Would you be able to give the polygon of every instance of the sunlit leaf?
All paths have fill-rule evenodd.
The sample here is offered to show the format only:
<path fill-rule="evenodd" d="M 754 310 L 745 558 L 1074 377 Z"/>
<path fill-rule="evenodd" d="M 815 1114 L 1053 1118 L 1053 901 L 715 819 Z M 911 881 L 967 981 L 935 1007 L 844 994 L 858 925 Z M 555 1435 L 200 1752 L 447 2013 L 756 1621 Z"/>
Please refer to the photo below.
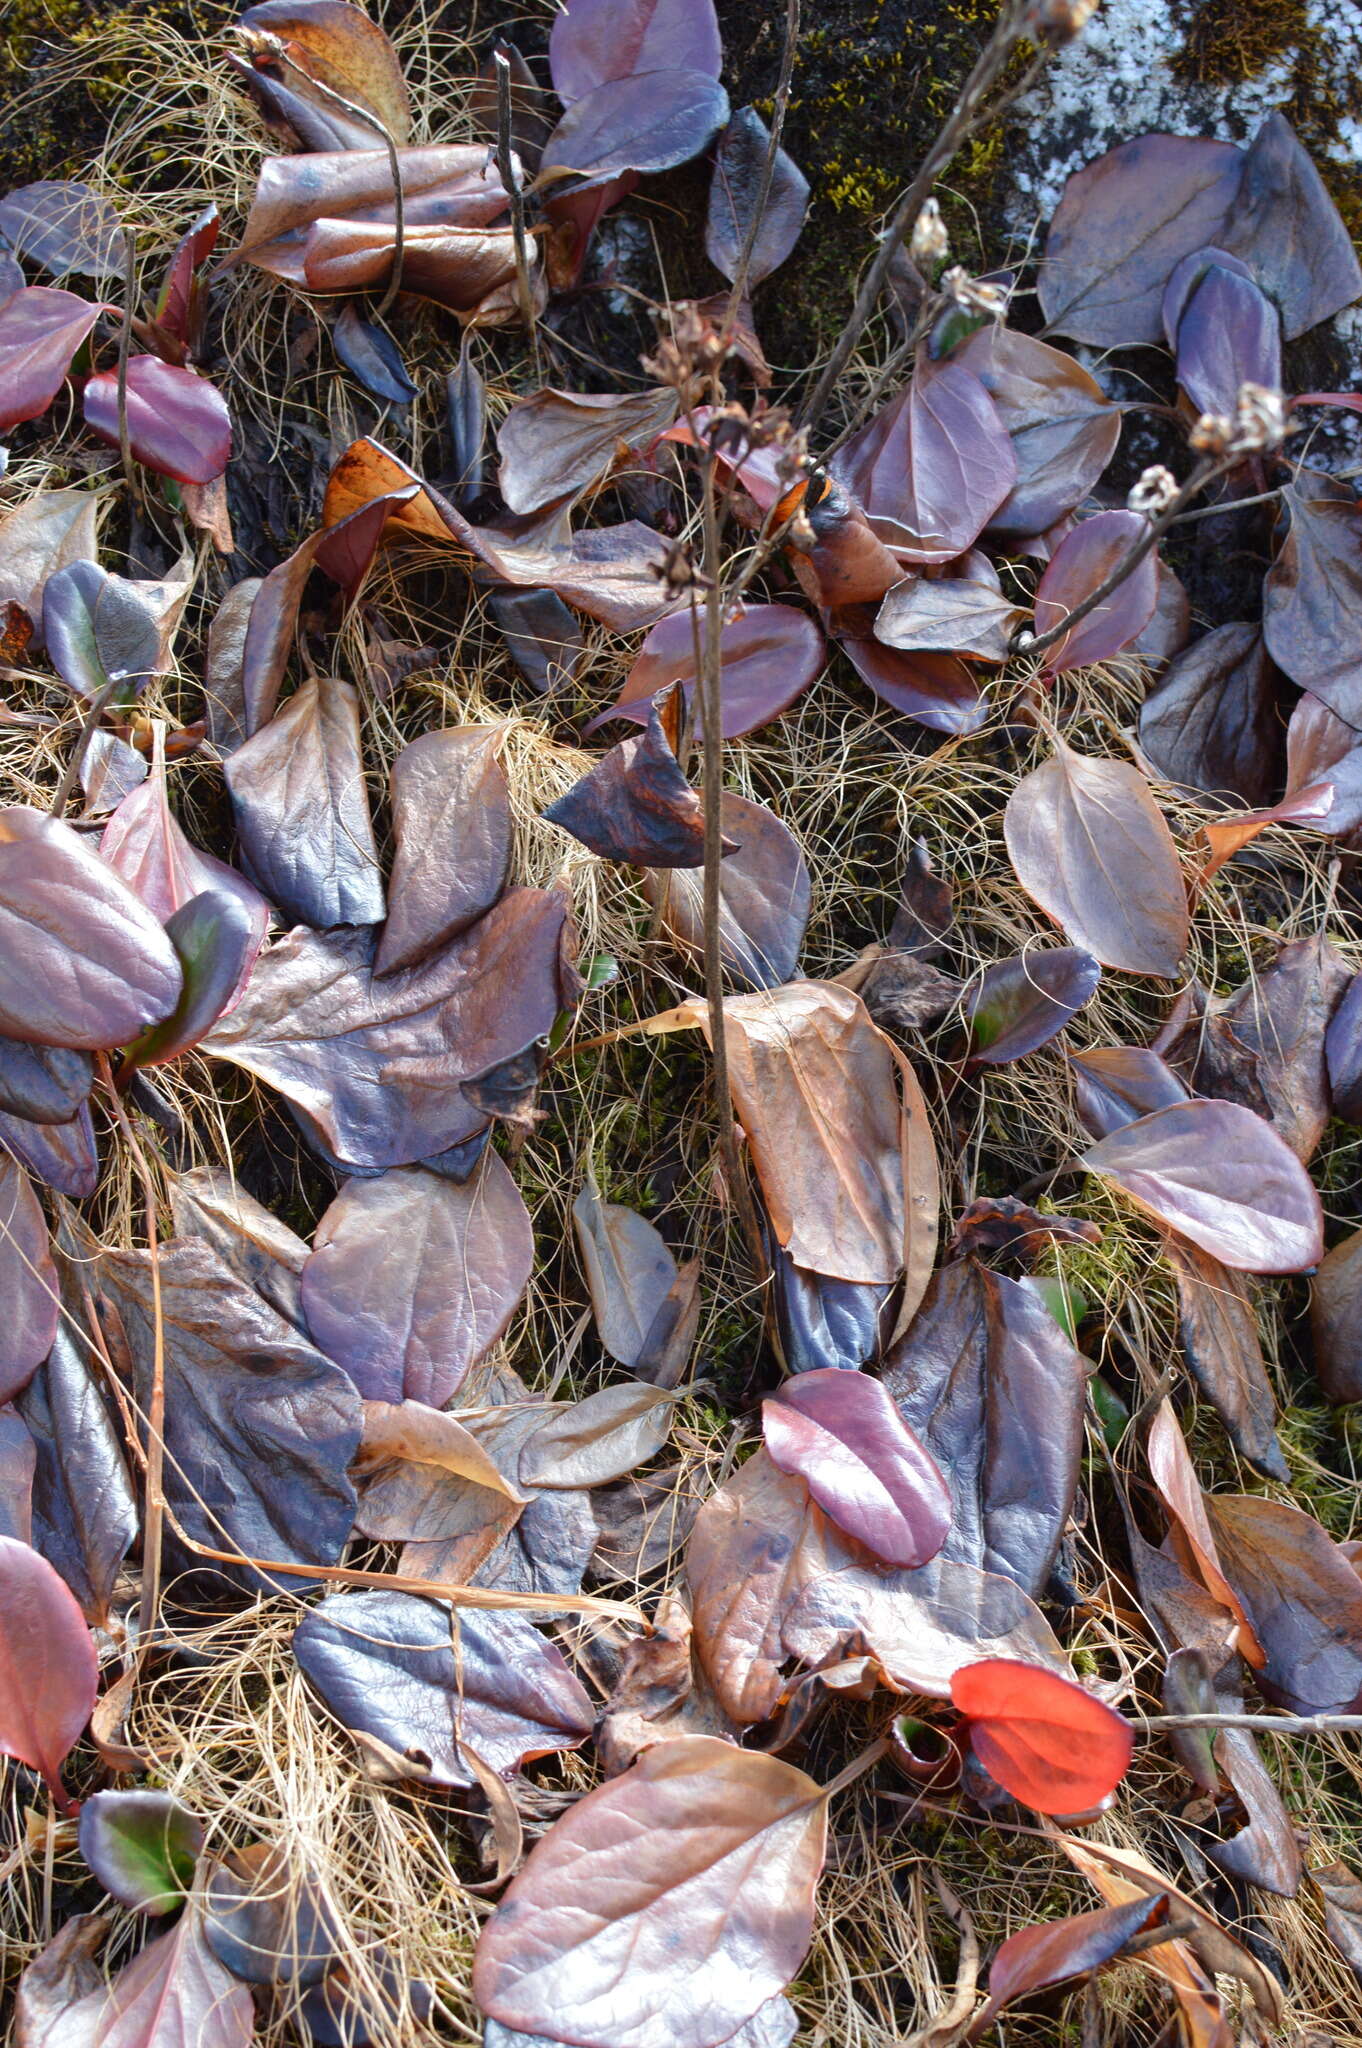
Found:
<path fill-rule="evenodd" d="M 104 308 L 74 294 L 48 287 L 23 287 L 0 304 L 0 434 L 45 412 L 65 381 L 72 358 L 88 337 Z"/>
<path fill-rule="evenodd" d="M 1186 896 L 1173 839 L 1142 775 L 1128 763 L 1079 755 L 1058 738 L 1052 758 L 1022 779 L 1009 797 L 1003 821 L 1008 854 L 1024 888 L 1073 940 L 1107 966 L 1169 978 L 1175 976 L 1190 935 Z"/>
<path fill-rule="evenodd" d="M 1003 1942 L 989 1967 L 987 2004 L 972 2021 L 967 2039 L 980 2039 L 1006 2004 L 1091 1972 L 1118 1956 L 1132 1936 L 1168 1917 L 1168 1909 L 1161 1899 L 1141 1896 L 1127 1903 L 1026 1927 Z"/>
<path fill-rule="evenodd" d="M 51 1565 L 27 1544 L 0 1537 L 0 1751 L 39 1772 L 63 1812 L 72 1809 L 60 1776 L 61 1767 L 88 1721 L 96 1697 L 98 1661 L 92 1636 L 72 1595 Z"/>
<path fill-rule="evenodd" d="M 626 1772 L 580 1799 L 537 1845 L 479 1939 L 473 1989 L 482 2010 L 509 2027 L 541 2034 L 571 2018 L 572 2033 L 595 2048 L 706 2048 L 729 2039 L 798 1970 L 812 1937 L 813 1892 L 823 1860 L 826 1822 L 823 1795 L 804 1773 L 773 1757 L 741 1751 L 713 1737 L 694 1736 L 654 1745 Z"/>
<path fill-rule="evenodd" d="M 595 1710 L 559 1651 L 520 1614 L 461 1609 L 455 1634 L 448 1607 L 410 1594 L 374 1591 L 330 1595 L 301 1620 L 292 1640 L 295 1658 L 336 1718 L 353 1733 L 372 1736 L 413 1766 L 412 1775 L 433 1785 L 470 1786 L 478 1780 L 459 1753 L 463 1741 L 497 1772 L 509 1773 L 531 1758 L 578 1747 L 590 1731 Z"/>
<path fill-rule="evenodd" d="M 826 660 L 825 640 L 814 620 L 789 604 L 753 604 L 722 626 L 719 645 L 723 737 L 730 741 L 756 729 L 789 707 L 818 677 Z M 588 733 L 614 716 L 645 724 L 652 697 L 672 683 L 681 682 L 693 704 L 696 676 L 694 623 L 688 608 L 660 621 L 647 636 L 614 703 L 588 723 Z M 695 730 L 703 732 L 703 706 L 694 702 Z"/>
<path fill-rule="evenodd" d="M 613 1384 L 548 1416 L 524 1441 L 518 1471 L 524 1485 L 553 1488 L 578 1488 L 606 1484 L 625 1475 L 660 1451 L 668 1438 L 675 1413 L 675 1396 L 665 1388 L 639 1381 Z"/>
<path fill-rule="evenodd" d="M 0 1297 L 6 1308 L 0 1335 L 0 1402 L 7 1402 L 25 1385 L 50 1351 L 60 1317 L 56 1272 L 50 1253 L 47 1227 L 42 1208 L 25 1172 L 5 1148 L 0 1147 Z"/>
<path fill-rule="evenodd" d="M 833 458 L 832 472 L 860 502 L 880 538 L 906 562 L 944 563 L 966 550 L 1008 497 L 1017 482 L 1018 467 L 1012 444 L 987 389 L 976 375 L 953 360 L 934 365 L 922 359 L 908 385 L 876 413 Z"/>
<path fill-rule="evenodd" d="M 954 360 L 975 374 L 985 386 L 1011 439 L 1018 471 L 1016 484 L 988 522 L 986 533 L 1001 540 L 1020 539 L 1046 531 L 1085 500 L 1115 452 L 1121 430 L 1121 414 L 1106 398 L 1096 380 L 1070 356 L 1030 336 L 990 321 L 954 352 Z"/>
<path fill-rule="evenodd" d="M 989 1773 L 1019 1801 L 1050 1814 L 1078 1813 L 1099 1806 L 1123 1779 L 1133 1752 L 1133 1731 L 1121 1716 L 1073 1682 L 1046 1670 L 1002 1658 L 966 1665 L 951 1679 L 951 1700 L 969 1722 L 971 1747 Z"/>
<path fill-rule="evenodd" d="M 349 1181 L 321 1219 L 301 1281 L 303 1305 L 314 1340 L 348 1373 L 366 1399 L 394 1402 L 405 1398 L 441 1407 L 507 1326 L 528 1281 L 534 1252 L 529 1217 L 512 1177 L 499 1155 L 492 1151 L 463 1186 L 415 1167 L 389 1171 L 375 1179 Z"/>
<path fill-rule="evenodd" d="M 1259 1496 L 1219 1494 L 1206 1496 L 1206 1511 L 1215 1535 L 1225 1574 L 1246 1608 L 1267 1658 L 1255 1681 L 1274 1702 L 1300 1714 L 1362 1711 L 1362 1582 L 1344 1554 L 1314 1518 L 1299 1509 Z"/>
<path fill-rule="evenodd" d="M 644 734 L 621 741 L 563 795 L 547 806 L 541 815 L 604 858 L 655 868 L 698 868 L 703 862 L 704 823 L 700 797 L 691 787 L 665 735 L 655 704 Z"/>
<path fill-rule="evenodd" d="M 0 236 L 18 256 L 26 257 L 58 277 L 72 272 L 95 278 L 122 277 L 126 262 L 126 241 L 118 213 L 110 201 L 84 183 L 65 181 L 41 181 L 9 190 L 0 200 Z"/>
<path fill-rule="evenodd" d="M 126 385 L 129 444 L 134 458 L 150 469 L 182 483 L 205 484 L 224 473 L 232 450 L 232 423 L 226 404 L 214 385 L 190 369 L 166 363 L 151 355 L 138 355 L 128 361 Z M 119 443 L 118 377 L 115 372 L 101 372 L 87 380 L 83 401 L 86 422 L 98 436 L 116 447 Z"/>
<path fill-rule="evenodd" d="M 249 910 L 237 895 L 209 891 L 198 895 L 171 914 L 164 927 L 181 967 L 183 980 L 180 1000 L 169 1016 L 140 1035 L 125 1050 L 120 1077 L 147 1066 L 175 1060 L 201 1040 L 227 1008 L 244 981 L 260 942 Z"/>
<path fill-rule="evenodd" d="M 1214 1100 L 1196 1100 L 1164 1108 L 1115 1130 L 1081 1157 L 1083 1166 L 1111 1180 L 1137 1204 L 1233 1269 L 1262 1272 L 1291 1272 L 1314 1266 L 1323 1255 L 1322 1218 L 1318 1194 L 1296 1157 L 1266 1121 L 1240 1105 Z"/>
<path fill-rule="evenodd" d="M 1350 235 L 1319 172 L 1279 108 L 1265 118 L 1245 155 L 1241 183 L 1224 232 L 1225 246 L 1252 263 L 1265 290 L 1280 306 L 1287 339 L 1294 339 L 1362 296 L 1362 271 Z"/>
<path fill-rule="evenodd" d="M 677 417 L 677 394 L 665 388 L 624 393 L 588 394 L 547 387 L 512 405 L 497 433 L 500 465 L 497 478 L 504 502 L 514 513 L 529 513 L 569 494 L 580 494 L 605 479 L 614 467 L 628 461 L 631 452 L 652 442 Z"/>
<path fill-rule="evenodd" d="M 1128 511 L 1105 511 L 1082 520 L 1057 547 L 1038 585 L 1035 600 L 1035 627 L 1038 634 L 1054 630 L 1116 570 L 1147 529 L 1147 521 Z M 1105 599 L 1044 655 L 1046 673 L 1056 674 L 1109 659 L 1131 645 L 1152 617 L 1158 594 L 1157 550 L 1150 550 Z"/>
<path fill-rule="evenodd" d="M 837 1525 L 890 1564 L 914 1568 L 927 1562 L 944 1544 L 951 1519 L 951 1493 L 933 1459 L 904 1423 L 882 1384 L 862 1373 L 829 1369 L 796 1375 L 762 1406 L 763 1437 L 773 1461 L 782 1471 L 802 1476 L 813 1498 Z"/>
<path fill-rule="evenodd" d="M 1058 1033 L 1094 995 L 1101 978 L 1101 969 L 1091 955 L 1076 949 L 1036 949 L 1014 959 L 997 963 L 986 970 L 969 1008 L 970 1059 L 977 1064 L 999 1065 L 1034 1051 Z"/>
<path fill-rule="evenodd" d="M 399 751 L 390 774 L 395 851 L 388 895 L 388 913 L 375 961 L 375 972 L 383 975 L 407 968 L 466 929 L 497 901 L 506 883 L 511 853 L 511 820 L 507 779 L 499 759 L 504 730 L 496 726 L 463 726 L 425 734 Z"/>
<path fill-rule="evenodd" d="M 570 172 L 598 185 L 627 171 L 650 173 L 668 170 L 699 154 L 725 125 L 731 112 L 727 94 L 714 76 L 698 70 L 676 69 L 612 76 L 574 100 L 545 144 L 540 177 L 553 172 Z"/>
<path fill-rule="evenodd" d="M 49 1356 L 18 1398 L 18 1406 L 35 1444 L 31 1541 L 60 1574 L 92 1625 L 106 1625 L 118 1573 L 139 1528 L 139 1517 L 120 1441 L 103 1394 L 85 1360 L 84 1332 L 60 1325 Z"/>

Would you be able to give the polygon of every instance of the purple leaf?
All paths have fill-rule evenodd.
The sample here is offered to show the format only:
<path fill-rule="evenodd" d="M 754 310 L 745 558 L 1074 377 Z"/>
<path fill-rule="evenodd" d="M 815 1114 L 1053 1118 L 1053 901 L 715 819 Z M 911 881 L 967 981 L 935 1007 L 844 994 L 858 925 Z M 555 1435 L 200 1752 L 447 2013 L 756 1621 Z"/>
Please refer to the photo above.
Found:
<path fill-rule="evenodd" d="M 767 125 L 753 106 L 738 109 L 720 136 L 710 191 L 705 247 L 709 260 L 733 283 L 747 235 L 751 232 L 771 139 Z M 786 152 L 777 150 L 766 206 L 754 238 L 746 283 L 749 288 L 760 283 L 785 261 L 800 237 L 810 193 L 807 180 Z"/>
<path fill-rule="evenodd" d="M 0 1031 L 25 1041 L 93 1051 L 123 1044 L 171 1011 L 180 995 L 181 974 L 174 950 L 158 922 L 126 885 L 70 827 L 35 810 L 15 805 L 0 812 Z"/>
<path fill-rule="evenodd" d="M 1249 265 L 1223 248 L 1209 246 L 1185 256 L 1172 271 L 1165 288 L 1161 304 L 1161 318 L 1164 336 L 1170 351 L 1176 352 L 1178 326 L 1193 294 L 1213 266 L 1253 282 L 1255 273 Z"/>
<path fill-rule="evenodd" d="M 981 379 L 955 362 L 932 363 L 923 359 L 905 389 L 881 409 L 833 458 L 831 471 L 860 502 L 881 540 L 911 564 L 948 562 L 969 548 L 1015 487 L 1019 471 L 1012 443 Z"/>
<path fill-rule="evenodd" d="M 1035 595 L 1035 625 L 1038 636 L 1061 624 L 1068 614 L 1102 584 L 1148 528 L 1145 520 L 1127 511 L 1105 511 L 1083 520 L 1060 544 L 1045 571 Z M 1045 654 L 1045 671 L 1056 674 L 1111 658 L 1134 641 L 1153 615 L 1158 593 L 1157 551 L 1152 548 L 1106 599 Z"/>
<path fill-rule="evenodd" d="M 22 1167 L 0 1147 L 0 1300 L 4 1305 L 4 1320 L 0 1335 L 0 1402 L 7 1402 L 26 1385 L 49 1352 L 56 1333 L 60 1311 L 56 1269 L 51 1256 L 46 1222 L 41 1206 Z"/>
<path fill-rule="evenodd" d="M 1077 948 L 1037 949 L 993 965 L 985 973 L 970 1010 L 970 1063 L 996 1066 L 1028 1054 L 1048 1042 L 1093 997 L 1102 976 L 1099 964 L 1090 954 Z"/>
<path fill-rule="evenodd" d="M 131 453 L 145 467 L 182 483 L 206 484 L 224 473 L 232 450 L 232 427 L 226 404 L 214 385 L 191 370 L 165 363 L 149 354 L 133 357 L 127 366 L 127 414 Z M 112 445 L 119 446 L 118 378 L 115 372 L 101 372 L 87 380 L 84 397 L 85 419 L 93 431 Z"/>
<path fill-rule="evenodd" d="M 1082 503 L 1103 473 L 1121 435 L 1121 411 L 1107 400 L 1096 380 L 1070 356 L 1034 338 L 992 323 L 974 333 L 954 354 L 952 361 L 980 377 L 1011 440 L 1018 471 L 1016 484 L 988 522 L 987 534 L 1004 541 L 1043 533 Z"/>
<path fill-rule="evenodd" d="M 1281 325 L 1277 309 L 1254 282 L 1216 264 L 1210 267 L 1191 293 L 1177 327 L 1176 348 L 1178 382 L 1197 411 L 1233 415 L 1240 386 L 1249 381 L 1275 391 L 1282 385 Z"/>
<path fill-rule="evenodd" d="M 1233 144 L 1154 133 L 1122 143 L 1069 177 L 1049 231 L 1039 277 L 1040 302 L 1051 329 L 1099 347 L 1130 346 L 1159 340 L 1162 295 L 1170 273 L 1184 256 L 1224 238 L 1227 217 L 1237 200 L 1246 155 Z"/>
<path fill-rule="evenodd" d="M 602 83 L 636 73 L 678 69 L 699 71 L 717 79 L 722 65 L 722 42 L 713 0 L 571 0 L 555 18 L 548 47 L 553 88 L 568 106 Z"/>
<path fill-rule="evenodd" d="M 125 262 L 125 239 L 119 216 L 109 201 L 81 182 L 41 181 L 8 191 L 0 201 L 0 235 L 17 256 L 25 257 L 57 276 L 73 272 L 94 277 L 121 276 Z"/>
<path fill-rule="evenodd" d="M 762 1403 L 763 1434 L 768 1451 L 779 1470 L 802 1476 L 814 1499 L 838 1526 L 890 1564 L 915 1568 L 936 1555 L 945 1541 L 951 1521 L 951 1494 L 935 1462 L 902 1419 L 880 1381 L 833 1367 L 801 1374 L 785 1382 L 775 1397 Z"/>
<path fill-rule="evenodd" d="M 1248 149 L 1236 202 L 1224 232 L 1225 247 L 1252 262 L 1260 282 L 1280 308 L 1287 338 L 1294 339 L 1362 296 L 1362 271 L 1349 233 L 1309 154 L 1302 147 L 1283 114 L 1276 110 L 1267 117 Z"/>
<path fill-rule="evenodd" d="M 68 292 L 48 287 L 24 287 L 0 304 L 0 434 L 45 412 L 64 382 L 72 359 L 89 335 L 104 308 Z"/>
<path fill-rule="evenodd" d="M 722 626 L 720 641 L 723 738 L 730 740 L 743 736 L 780 714 L 819 677 L 826 659 L 825 641 L 814 619 L 790 605 L 775 603 L 753 605 Z M 615 703 L 588 723 L 588 734 L 612 717 L 627 718 L 641 726 L 647 723 L 650 701 L 659 691 L 679 680 L 690 698 L 695 686 L 695 639 L 690 611 L 682 611 L 660 621 L 646 637 Z M 704 720 L 697 706 L 695 729 L 702 732 Z"/>
<path fill-rule="evenodd" d="M 227 1008 L 246 978 L 260 943 L 249 908 L 238 895 L 206 890 L 181 906 L 166 920 L 165 929 L 179 960 L 184 981 L 180 1001 L 169 1016 L 146 1031 L 126 1049 L 119 1081 L 137 1069 L 174 1060 L 201 1040 Z"/>
<path fill-rule="evenodd" d="M 541 181 L 555 172 L 569 172 L 597 185 L 628 171 L 654 173 L 670 169 L 701 153 L 730 117 L 727 93 L 714 77 L 693 69 L 656 71 L 609 79 L 573 102 L 545 146 Z"/>

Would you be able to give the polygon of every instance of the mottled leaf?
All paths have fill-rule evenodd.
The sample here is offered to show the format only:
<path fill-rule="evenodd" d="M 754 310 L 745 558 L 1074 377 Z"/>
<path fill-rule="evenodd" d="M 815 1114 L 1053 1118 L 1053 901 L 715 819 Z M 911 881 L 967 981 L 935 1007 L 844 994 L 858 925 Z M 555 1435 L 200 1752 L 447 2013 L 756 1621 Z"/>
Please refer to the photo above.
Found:
<path fill-rule="evenodd" d="M 1053 1038 L 1092 997 L 1101 979 L 1101 969 L 1091 955 L 1078 949 L 1036 949 L 1010 960 L 997 963 L 986 970 L 969 1007 L 970 1059 L 975 1064 L 998 1065 L 1032 1052 Z"/>
<path fill-rule="evenodd" d="M 151 1790 L 97 1792 L 82 1804 L 79 1826 L 79 1849 L 101 1886 L 123 1906 L 155 1917 L 180 1907 L 192 1886 L 205 1831 L 195 1816 L 168 1792 Z"/>

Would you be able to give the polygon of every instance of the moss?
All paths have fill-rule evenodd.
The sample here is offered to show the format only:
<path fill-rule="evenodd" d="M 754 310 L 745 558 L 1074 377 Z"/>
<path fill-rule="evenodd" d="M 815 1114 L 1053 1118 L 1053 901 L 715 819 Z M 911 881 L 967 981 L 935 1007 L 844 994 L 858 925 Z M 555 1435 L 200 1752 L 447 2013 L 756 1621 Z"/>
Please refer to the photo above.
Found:
<path fill-rule="evenodd" d="M 1269 65 L 1289 62 L 1292 93 L 1282 109 L 1313 156 L 1353 237 L 1362 236 L 1362 170 L 1351 153 L 1341 162 L 1338 153 L 1342 122 L 1362 118 L 1362 77 L 1353 75 L 1344 80 L 1331 71 L 1327 61 L 1328 28 L 1310 20 L 1305 0 L 1201 0 L 1188 11 L 1184 45 L 1172 64 L 1175 77 L 1206 86 L 1232 85 L 1260 78 Z"/>

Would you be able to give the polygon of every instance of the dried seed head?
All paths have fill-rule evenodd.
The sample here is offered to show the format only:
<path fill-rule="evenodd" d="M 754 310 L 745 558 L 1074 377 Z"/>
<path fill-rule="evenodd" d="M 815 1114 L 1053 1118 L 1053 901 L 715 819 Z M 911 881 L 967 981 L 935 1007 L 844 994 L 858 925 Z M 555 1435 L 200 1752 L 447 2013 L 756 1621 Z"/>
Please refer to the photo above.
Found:
<path fill-rule="evenodd" d="M 1285 405 L 1281 393 L 1247 381 L 1239 388 L 1234 426 L 1236 448 L 1245 452 L 1261 452 L 1277 447 L 1286 438 L 1289 428 Z"/>
<path fill-rule="evenodd" d="M 912 232 L 910 243 L 910 255 L 917 264 L 924 266 L 935 264 L 949 253 L 949 240 L 938 202 L 933 196 L 925 200 Z"/>
<path fill-rule="evenodd" d="M 1154 465 L 1145 469 L 1128 493 L 1127 507 L 1131 512 L 1154 520 L 1161 516 L 1169 507 L 1177 495 L 1179 486 L 1173 474 L 1163 465 Z"/>
<path fill-rule="evenodd" d="M 1064 44 L 1078 36 L 1096 11 L 1100 0 L 1028 0 L 1021 13 L 1020 31 L 1036 43 Z"/>
<path fill-rule="evenodd" d="M 1189 444 L 1194 452 L 1219 459 L 1229 452 L 1234 439 L 1234 422 L 1227 416 L 1222 414 L 1202 413 L 1189 432 Z"/>
<path fill-rule="evenodd" d="M 1006 289 L 992 282 L 971 277 L 963 266 L 957 264 L 947 271 L 941 279 L 941 290 L 963 309 L 993 319 L 1001 319 L 1005 315 L 1009 296 Z"/>

